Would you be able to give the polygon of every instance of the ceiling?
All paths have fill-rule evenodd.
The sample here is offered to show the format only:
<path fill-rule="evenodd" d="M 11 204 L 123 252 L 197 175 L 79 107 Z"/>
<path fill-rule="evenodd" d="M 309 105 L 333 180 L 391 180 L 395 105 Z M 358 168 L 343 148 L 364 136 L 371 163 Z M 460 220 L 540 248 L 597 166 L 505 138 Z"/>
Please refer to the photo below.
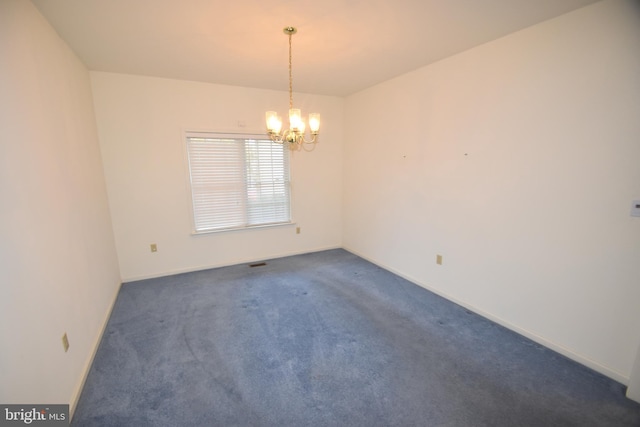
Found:
<path fill-rule="evenodd" d="M 293 75 L 295 92 L 345 96 L 468 49 L 592 3 L 596 0 L 235 0 L 31 0 L 90 70 L 124 73 L 288 91 L 288 41 L 282 29 L 287 26 L 296 26 L 299 32 L 293 36 Z"/>

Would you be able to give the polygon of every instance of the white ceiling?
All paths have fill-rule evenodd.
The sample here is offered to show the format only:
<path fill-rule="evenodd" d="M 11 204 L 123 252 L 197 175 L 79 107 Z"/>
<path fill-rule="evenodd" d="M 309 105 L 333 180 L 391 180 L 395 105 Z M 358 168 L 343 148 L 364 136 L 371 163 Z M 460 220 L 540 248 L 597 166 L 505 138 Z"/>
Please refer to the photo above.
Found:
<path fill-rule="evenodd" d="M 596 0 L 236 0 L 31 0 L 90 70 L 117 72 L 288 91 L 288 41 L 282 30 L 285 26 L 296 26 L 299 32 L 293 37 L 293 64 L 294 92 L 344 96 L 492 40 L 592 3 Z"/>

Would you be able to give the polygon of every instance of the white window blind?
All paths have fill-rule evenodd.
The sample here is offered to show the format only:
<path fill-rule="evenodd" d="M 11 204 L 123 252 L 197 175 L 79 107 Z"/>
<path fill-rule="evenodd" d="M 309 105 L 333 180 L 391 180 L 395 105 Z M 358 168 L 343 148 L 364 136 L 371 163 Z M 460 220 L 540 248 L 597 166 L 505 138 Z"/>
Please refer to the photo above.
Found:
<path fill-rule="evenodd" d="M 259 139 L 255 136 L 225 135 L 212 133 L 206 134 L 188 134 L 186 138 L 192 197 L 195 233 L 286 223 L 291 222 L 290 209 L 289 152 L 286 148 L 267 139 Z"/>

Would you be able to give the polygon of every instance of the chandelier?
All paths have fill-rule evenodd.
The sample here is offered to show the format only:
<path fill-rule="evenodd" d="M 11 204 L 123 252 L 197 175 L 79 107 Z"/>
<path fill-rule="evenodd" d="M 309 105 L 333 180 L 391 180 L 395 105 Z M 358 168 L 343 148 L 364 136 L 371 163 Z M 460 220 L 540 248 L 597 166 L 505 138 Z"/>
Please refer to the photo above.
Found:
<path fill-rule="evenodd" d="M 320 114 L 316 113 L 311 113 L 308 120 L 311 138 L 308 141 L 305 135 L 305 122 L 301 115 L 300 109 L 293 108 L 292 71 L 292 35 L 296 33 L 297 29 L 293 27 L 286 27 L 282 30 L 289 37 L 289 129 L 282 130 L 282 118 L 274 111 L 266 111 L 266 122 L 268 134 L 271 140 L 277 143 L 284 144 L 288 144 L 290 149 L 295 150 L 300 150 L 306 144 L 315 144 L 319 132 L 320 120 Z"/>

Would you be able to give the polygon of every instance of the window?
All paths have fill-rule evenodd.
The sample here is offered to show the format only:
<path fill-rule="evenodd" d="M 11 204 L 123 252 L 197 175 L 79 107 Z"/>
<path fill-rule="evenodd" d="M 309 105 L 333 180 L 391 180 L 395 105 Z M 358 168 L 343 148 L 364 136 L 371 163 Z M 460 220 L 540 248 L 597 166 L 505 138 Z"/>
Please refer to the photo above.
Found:
<path fill-rule="evenodd" d="M 286 223 L 291 221 L 290 206 L 289 151 L 284 146 L 255 135 L 246 135 L 203 133 L 194 134 L 188 133 L 186 139 L 192 198 L 195 232 L 199 233 L 229 229 L 235 229 Z"/>

